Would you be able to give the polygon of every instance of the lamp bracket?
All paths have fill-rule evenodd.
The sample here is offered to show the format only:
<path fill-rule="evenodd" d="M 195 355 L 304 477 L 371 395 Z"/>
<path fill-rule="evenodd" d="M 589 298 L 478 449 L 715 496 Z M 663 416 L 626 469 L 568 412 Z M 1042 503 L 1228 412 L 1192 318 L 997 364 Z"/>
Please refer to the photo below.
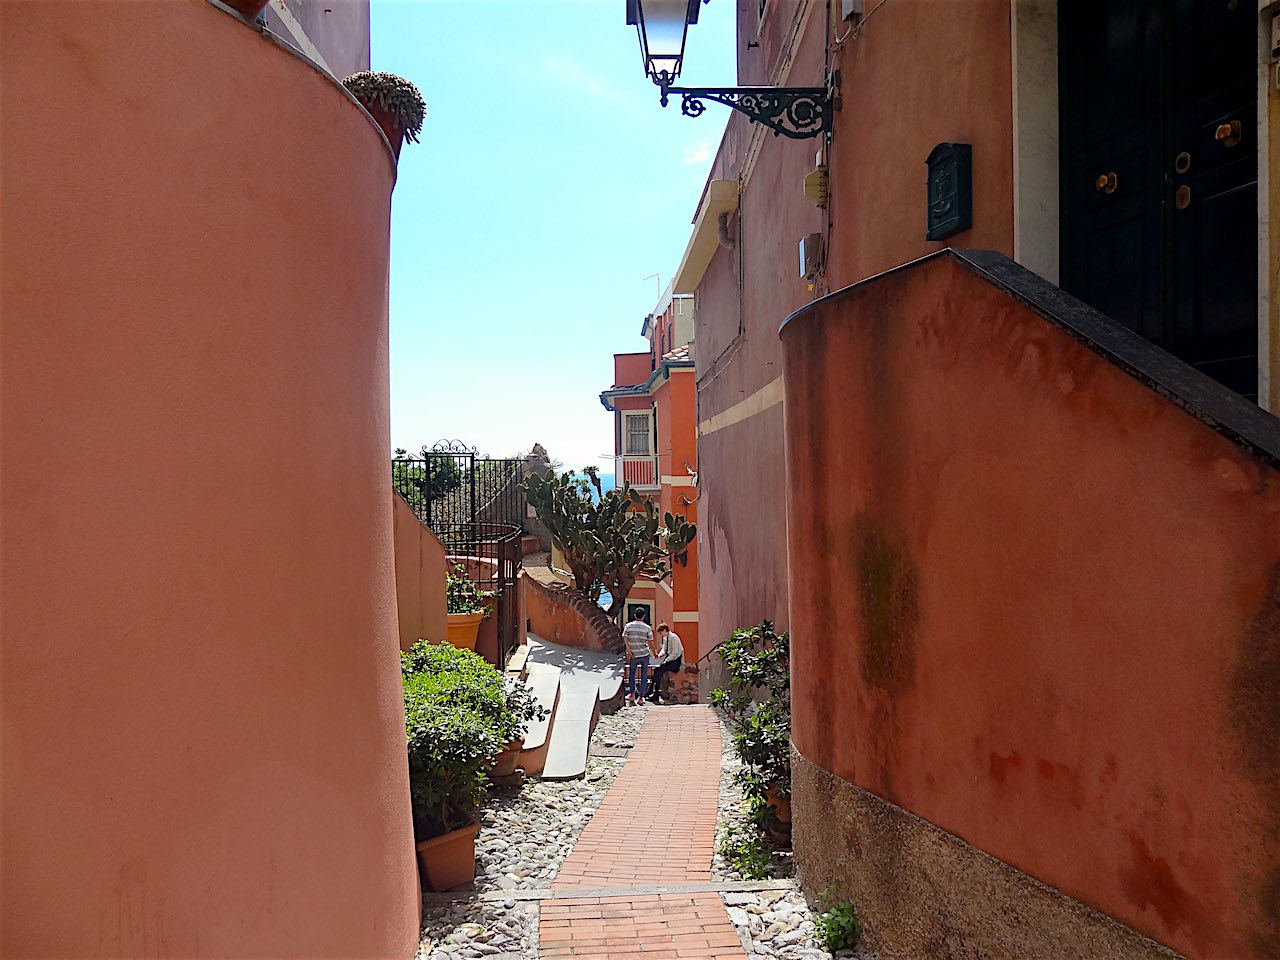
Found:
<path fill-rule="evenodd" d="M 666 107 L 670 95 L 680 95 L 682 114 L 692 117 L 700 116 L 706 109 L 704 101 L 721 103 L 744 114 L 754 122 L 759 122 L 772 130 L 775 136 L 781 135 L 796 139 L 812 138 L 830 131 L 832 118 L 832 94 L 826 87 L 781 87 L 759 86 L 713 88 L 683 88 L 671 86 L 665 76 L 661 75 L 657 81 L 661 95 L 661 104 Z"/>

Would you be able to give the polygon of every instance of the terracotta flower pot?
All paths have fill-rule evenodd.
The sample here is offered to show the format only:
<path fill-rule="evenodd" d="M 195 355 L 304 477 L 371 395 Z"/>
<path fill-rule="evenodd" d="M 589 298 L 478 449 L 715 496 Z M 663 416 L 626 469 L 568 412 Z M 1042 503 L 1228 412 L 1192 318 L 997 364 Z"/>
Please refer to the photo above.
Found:
<path fill-rule="evenodd" d="M 771 785 L 766 787 L 765 798 L 768 805 L 772 807 L 778 820 L 782 823 L 787 824 L 791 823 L 791 802 L 789 794 L 783 794 L 778 787 Z"/>
<path fill-rule="evenodd" d="M 491 777 L 506 777 L 514 775 L 525 738 L 521 737 L 509 743 L 496 757 L 490 772 Z"/>
<path fill-rule="evenodd" d="M 369 103 L 361 100 L 362 104 L 379 125 L 387 139 L 398 162 L 403 140 L 405 131 L 391 111 L 375 103 Z"/>
<path fill-rule="evenodd" d="M 475 650 L 479 626 L 484 618 L 483 612 L 468 614 L 447 614 L 447 638 L 450 643 L 458 647 L 470 650 Z"/>
<path fill-rule="evenodd" d="M 225 5 L 230 7 L 238 12 L 245 17 L 251 20 L 255 19 L 267 5 L 268 0 L 221 0 Z"/>
<path fill-rule="evenodd" d="M 415 844 L 424 880 L 429 891 L 442 892 L 473 881 L 475 874 L 475 839 L 481 824 L 475 823 Z"/>

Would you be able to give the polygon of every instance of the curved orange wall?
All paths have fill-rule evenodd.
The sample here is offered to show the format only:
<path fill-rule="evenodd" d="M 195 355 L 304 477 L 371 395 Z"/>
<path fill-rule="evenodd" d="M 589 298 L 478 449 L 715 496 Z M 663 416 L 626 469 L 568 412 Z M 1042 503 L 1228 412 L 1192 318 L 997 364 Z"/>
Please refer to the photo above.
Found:
<path fill-rule="evenodd" d="M 1279 957 L 1280 763 L 1275 706 L 1280 695 L 1280 474 L 956 262 L 937 258 L 833 296 L 787 322 L 781 334 L 786 364 L 794 744 L 810 761 L 921 816 L 979 848 L 1191 957 L 1229 959 Z"/>
<path fill-rule="evenodd" d="M 2 544 L 3 954 L 7 956 L 411 956 L 417 941 L 417 907 L 399 676 L 388 476 L 387 268 L 392 161 L 370 120 L 330 79 L 204 0 L 126 3 L 1 3 L 3 106 Z"/>

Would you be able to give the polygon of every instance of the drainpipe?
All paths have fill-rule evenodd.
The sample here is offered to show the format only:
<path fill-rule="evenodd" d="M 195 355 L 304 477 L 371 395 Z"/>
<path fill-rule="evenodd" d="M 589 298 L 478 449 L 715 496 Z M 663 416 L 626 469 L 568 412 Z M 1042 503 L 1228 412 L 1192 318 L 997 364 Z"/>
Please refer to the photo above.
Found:
<path fill-rule="evenodd" d="M 728 223 L 729 213 L 720 213 L 718 219 L 718 241 L 720 246 L 725 249 L 731 251 L 735 249 L 735 239 L 729 234 Z"/>

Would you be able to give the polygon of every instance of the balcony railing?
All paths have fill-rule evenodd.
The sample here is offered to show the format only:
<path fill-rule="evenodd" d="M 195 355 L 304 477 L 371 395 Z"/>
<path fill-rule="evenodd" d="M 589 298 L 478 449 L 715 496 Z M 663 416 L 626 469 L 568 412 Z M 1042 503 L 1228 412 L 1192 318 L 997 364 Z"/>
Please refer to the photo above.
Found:
<path fill-rule="evenodd" d="M 650 456 L 619 456 L 615 458 L 615 482 L 618 487 L 622 487 L 626 483 L 630 483 L 634 487 L 640 489 L 648 488 L 653 489 L 658 487 L 658 477 L 656 457 Z"/>

